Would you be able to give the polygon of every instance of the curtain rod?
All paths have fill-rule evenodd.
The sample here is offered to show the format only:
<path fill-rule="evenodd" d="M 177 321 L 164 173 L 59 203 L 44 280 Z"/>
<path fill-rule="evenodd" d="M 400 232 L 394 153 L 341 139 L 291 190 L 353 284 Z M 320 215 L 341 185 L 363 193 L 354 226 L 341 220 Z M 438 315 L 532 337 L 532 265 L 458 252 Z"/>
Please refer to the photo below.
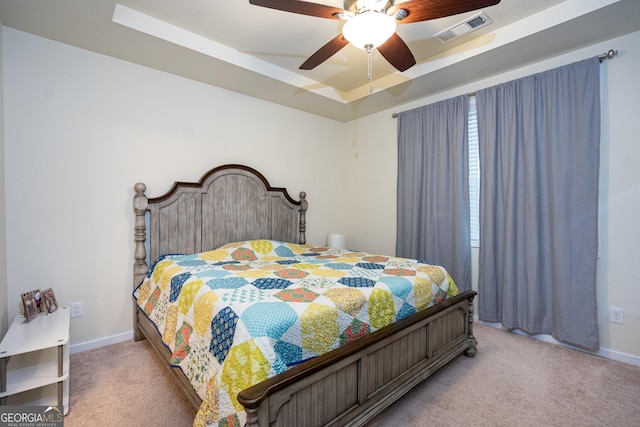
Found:
<path fill-rule="evenodd" d="M 598 56 L 599 62 L 603 62 L 605 60 L 609 59 L 613 59 L 618 54 L 618 50 L 610 49 L 610 50 Z M 397 117 L 399 113 L 394 112 L 391 116 L 393 118 L 397 118 Z M 469 96 L 474 96 L 475 92 L 471 93 L 466 94 Z"/>

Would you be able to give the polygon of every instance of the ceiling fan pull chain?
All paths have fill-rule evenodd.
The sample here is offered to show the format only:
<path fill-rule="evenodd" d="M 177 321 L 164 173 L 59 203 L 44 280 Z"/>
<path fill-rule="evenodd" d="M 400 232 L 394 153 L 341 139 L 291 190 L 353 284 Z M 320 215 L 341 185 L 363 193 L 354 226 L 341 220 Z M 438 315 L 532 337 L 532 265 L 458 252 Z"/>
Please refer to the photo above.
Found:
<path fill-rule="evenodd" d="M 372 44 L 368 44 L 364 46 L 367 51 L 368 71 L 368 80 L 370 84 L 370 93 L 373 93 L 374 88 L 373 87 L 373 81 L 372 70 L 373 66 L 372 61 L 372 50 L 373 46 Z"/>

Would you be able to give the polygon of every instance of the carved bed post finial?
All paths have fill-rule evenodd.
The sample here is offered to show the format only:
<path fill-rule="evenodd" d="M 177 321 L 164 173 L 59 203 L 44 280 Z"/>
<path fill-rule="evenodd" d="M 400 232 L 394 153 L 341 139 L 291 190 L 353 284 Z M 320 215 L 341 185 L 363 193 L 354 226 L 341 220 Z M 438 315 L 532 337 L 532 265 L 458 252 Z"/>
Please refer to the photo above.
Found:
<path fill-rule="evenodd" d="M 146 229 L 145 216 L 148 206 L 148 197 L 145 195 L 146 185 L 140 182 L 135 184 L 134 188 L 135 194 L 133 200 L 133 206 L 135 217 L 134 236 L 135 244 L 133 274 L 133 288 L 135 289 L 145 277 L 148 267 L 146 260 L 146 251 L 145 247 L 146 235 Z M 141 340 L 142 336 L 139 331 L 137 324 L 137 306 L 134 300 L 134 337 L 135 341 Z"/>
<path fill-rule="evenodd" d="M 300 196 L 299 221 L 299 244 L 306 244 L 306 212 L 308 208 L 308 203 L 306 200 L 306 192 L 302 191 L 299 195 Z"/>

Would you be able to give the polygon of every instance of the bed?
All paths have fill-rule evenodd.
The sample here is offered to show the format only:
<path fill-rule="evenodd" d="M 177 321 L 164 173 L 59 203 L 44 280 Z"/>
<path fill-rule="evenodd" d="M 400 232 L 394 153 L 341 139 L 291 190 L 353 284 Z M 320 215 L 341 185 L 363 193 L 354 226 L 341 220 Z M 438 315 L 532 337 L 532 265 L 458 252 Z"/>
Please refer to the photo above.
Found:
<path fill-rule="evenodd" d="M 245 165 L 224 165 L 207 172 L 198 183 L 176 182 L 167 194 L 153 198 L 147 197 L 144 183 L 134 185 L 135 242 L 134 259 L 134 340 L 147 339 L 158 352 L 198 413 L 193 425 L 302 426 L 339 425 L 363 425 L 412 388 L 459 355 L 475 356 L 477 343 L 473 335 L 473 291 L 459 292 L 444 268 L 403 258 L 306 245 L 306 195 L 303 191 L 295 201 L 284 188 L 272 187 L 261 173 Z M 248 304 L 245 284 L 261 283 L 250 292 L 268 293 L 272 305 L 262 305 L 261 311 Z M 275 327 L 262 321 L 276 312 L 288 313 L 287 328 Z M 396 311 L 382 315 L 377 301 L 387 301 Z M 341 279 L 339 290 L 329 289 L 327 281 Z M 212 312 L 205 322 L 198 321 L 197 311 Z M 292 304 L 297 298 L 306 303 L 304 310 Z M 373 287 L 375 281 L 382 283 L 386 294 Z M 240 306 L 226 306 L 230 299 Z M 411 282 L 410 291 L 400 287 Z M 229 270 L 241 272 L 231 277 Z M 311 311 L 317 318 L 306 316 Z"/>

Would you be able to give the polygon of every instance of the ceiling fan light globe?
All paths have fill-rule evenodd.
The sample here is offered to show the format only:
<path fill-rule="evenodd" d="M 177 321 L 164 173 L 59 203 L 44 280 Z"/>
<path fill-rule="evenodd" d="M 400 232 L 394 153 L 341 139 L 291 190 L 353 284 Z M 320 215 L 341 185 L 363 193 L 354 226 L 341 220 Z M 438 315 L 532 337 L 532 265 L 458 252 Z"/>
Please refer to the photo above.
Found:
<path fill-rule="evenodd" d="M 382 12 L 374 11 L 370 10 L 359 14 L 348 20 L 343 27 L 343 35 L 350 43 L 359 48 L 365 50 L 367 45 L 371 45 L 374 49 L 387 41 L 395 32 L 396 28 L 396 23 L 394 18 L 389 16 Z"/>

